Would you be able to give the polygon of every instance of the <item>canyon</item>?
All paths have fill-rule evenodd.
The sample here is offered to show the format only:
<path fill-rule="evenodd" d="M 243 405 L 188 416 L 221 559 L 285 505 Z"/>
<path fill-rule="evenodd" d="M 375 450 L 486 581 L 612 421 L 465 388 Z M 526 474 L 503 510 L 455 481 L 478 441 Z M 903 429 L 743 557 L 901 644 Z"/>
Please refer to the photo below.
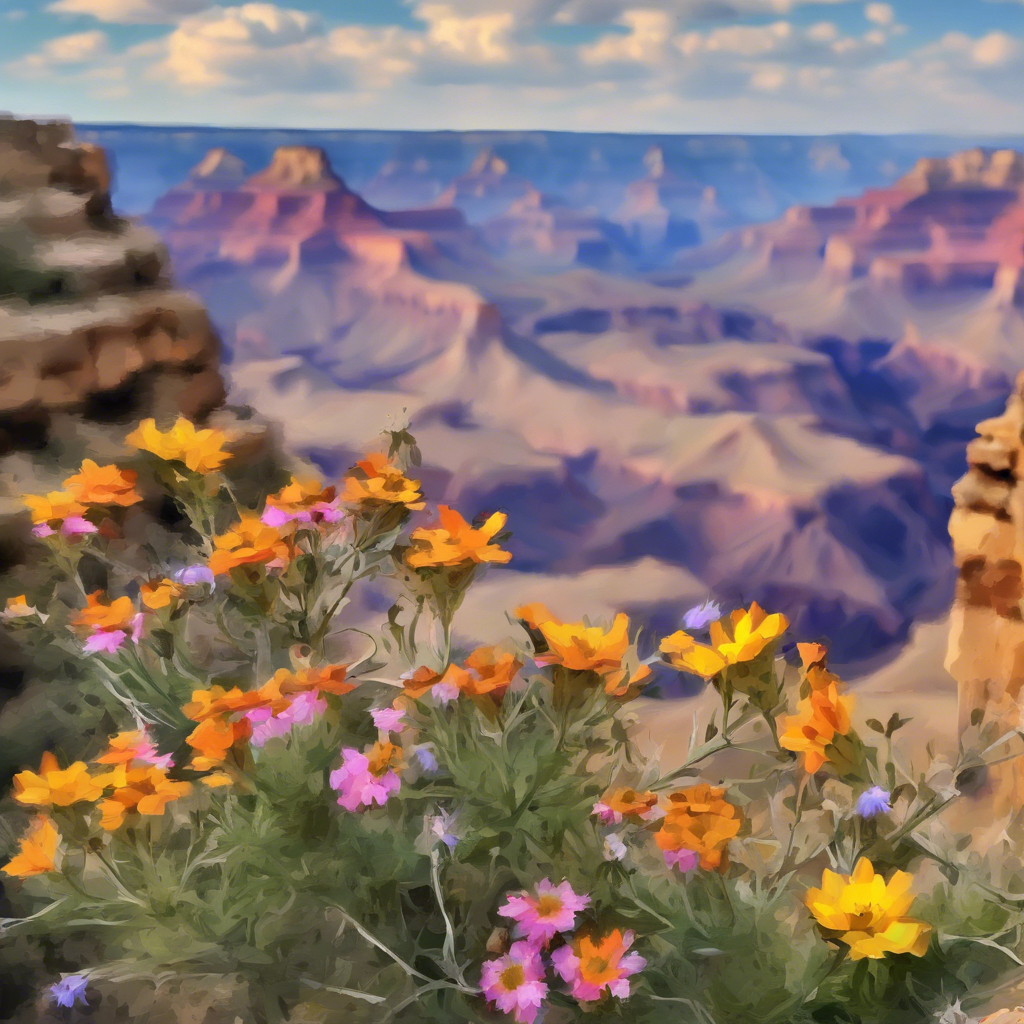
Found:
<path fill-rule="evenodd" d="M 718 189 L 671 165 L 663 147 L 647 149 L 645 172 L 599 208 L 579 199 L 595 176 L 586 165 L 554 195 L 485 146 L 461 174 L 412 191 L 424 204 L 407 209 L 377 207 L 346 183 L 322 148 L 286 145 L 254 174 L 230 149 L 217 148 L 155 202 L 146 219 L 164 237 L 181 284 L 201 296 L 227 340 L 233 393 L 282 425 L 289 445 L 333 476 L 389 426 L 407 420 L 424 450 L 423 479 L 432 497 L 474 514 L 499 507 L 510 515 L 514 562 L 487 582 L 495 607 L 458 624 L 468 640 L 488 636 L 526 580 L 535 600 L 625 608 L 655 631 L 673 628 L 686 608 L 710 595 L 726 603 L 755 601 L 785 610 L 801 638 L 829 639 L 837 662 L 869 667 L 898 650 L 914 625 L 946 611 L 956 579 L 945 525 L 974 424 L 1004 406 L 1020 351 L 1021 159 L 1009 150 L 983 149 L 912 162 L 889 185 L 823 205 L 797 205 L 772 222 L 752 223 Z M 372 189 L 398 200 L 401 182 L 428 175 L 427 164 L 382 163 Z"/>

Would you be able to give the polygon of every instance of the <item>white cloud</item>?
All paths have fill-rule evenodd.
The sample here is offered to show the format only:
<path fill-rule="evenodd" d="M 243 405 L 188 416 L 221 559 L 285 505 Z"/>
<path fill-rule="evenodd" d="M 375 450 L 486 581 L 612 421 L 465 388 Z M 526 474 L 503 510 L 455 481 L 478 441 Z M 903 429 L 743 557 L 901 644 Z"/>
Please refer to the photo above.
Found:
<path fill-rule="evenodd" d="M 6 69 L 15 75 L 27 77 L 45 77 L 53 71 L 64 67 L 87 65 L 108 54 L 108 38 L 104 32 L 96 30 L 49 39 L 40 50 L 5 65 Z"/>
<path fill-rule="evenodd" d="M 675 19 L 667 12 L 651 9 L 625 11 L 618 19 L 619 24 L 628 29 L 627 35 L 608 34 L 580 50 L 581 59 L 587 64 L 598 65 L 625 62 L 644 64 L 660 63 L 664 58 L 668 44 L 675 27 Z"/>
<path fill-rule="evenodd" d="M 13 22 L 22 20 L 26 17 L 27 13 L 24 9 L 14 9 L 7 12 L 4 16 L 6 20 Z"/>
<path fill-rule="evenodd" d="M 128 24 L 175 24 L 182 18 L 199 12 L 211 5 L 207 0 L 56 0 L 46 8 L 50 12 L 62 14 L 88 15 L 104 22 Z"/>
<path fill-rule="evenodd" d="M 511 59 L 511 53 L 509 36 L 515 26 L 515 14 L 509 10 L 466 17 L 457 13 L 448 3 L 421 3 L 415 10 L 415 16 L 428 24 L 426 43 L 461 59 L 477 63 L 505 63 Z"/>
<path fill-rule="evenodd" d="M 895 20 L 895 11 L 891 4 L 880 2 L 872 2 L 867 4 L 864 10 L 865 16 L 867 20 L 877 25 L 885 27 L 893 24 Z"/>

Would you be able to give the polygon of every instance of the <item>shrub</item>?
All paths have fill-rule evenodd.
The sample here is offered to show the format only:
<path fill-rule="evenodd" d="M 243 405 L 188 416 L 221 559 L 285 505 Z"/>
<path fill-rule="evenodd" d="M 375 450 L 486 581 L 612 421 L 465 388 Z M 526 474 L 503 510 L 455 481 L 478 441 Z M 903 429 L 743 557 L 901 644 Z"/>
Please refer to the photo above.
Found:
<path fill-rule="evenodd" d="M 239 508 L 221 471 L 230 458 L 226 436 L 181 422 L 162 432 L 150 421 L 128 437 L 141 452 L 133 469 L 85 463 L 59 493 L 25 498 L 53 571 L 44 591 L 10 598 L 3 616 L 33 650 L 57 648 L 80 668 L 80 686 L 96 710 L 80 737 L 13 780 L 20 836 L 3 871 L 20 880 L 20 916 L 3 922 L 8 936 L 40 936 L 82 959 L 50 987 L 59 1005 L 200 990 L 231 1015 L 242 1005 L 254 1021 L 562 1021 L 699 1022 L 703 1024 L 926 1022 L 955 1003 L 980 1004 L 1020 966 L 1022 907 L 1017 825 L 983 858 L 941 820 L 963 774 L 1003 756 L 1006 743 L 980 724 L 955 764 L 910 765 L 896 747 L 904 717 L 853 728 L 854 703 L 817 644 L 798 644 L 789 664 L 778 648 L 788 622 L 753 605 L 726 616 L 710 603 L 689 612 L 683 629 L 642 658 L 628 621 L 564 623 L 541 604 L 516 609 L 506 646 L 453 649 L 452 618 L 487 564 L 508 562 L 503 513 L 472 523 L 442 505 L 437 523 L 407 530 L 424 499 L 413 473 L 420 454 L 406 430 L 351 469 L 338 488 L 297 479 L 253 509 Z M 649 683 L 654 662 L 706 678 L 722 698 L 719 711 L 695 730 L 681 766 L 663 773 L 635 745 L 629 703 Z M 190 525 L 177 565 L 153 542 L 128 552 L 122 527 L 154 482 L 171 496 Z M 355 588 L 370 586 L 396 595 L 379 636 L 361 631 L 346 616 Z M 105 593 L 88 588 L 98 565 L 108 582 Z"/>

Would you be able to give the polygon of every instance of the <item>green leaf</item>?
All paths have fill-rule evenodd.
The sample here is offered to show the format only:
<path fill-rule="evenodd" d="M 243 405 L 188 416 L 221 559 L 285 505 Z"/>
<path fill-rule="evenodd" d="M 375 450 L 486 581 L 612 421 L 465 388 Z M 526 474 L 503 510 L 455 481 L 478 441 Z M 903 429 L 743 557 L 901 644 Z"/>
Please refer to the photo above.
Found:
<path fill-rule="evenodd" d="M 885 728 L 879 720 L 872 718 L 866 720 L 866 725 L 874 731 L 880 734 L 885 734 Z"/>

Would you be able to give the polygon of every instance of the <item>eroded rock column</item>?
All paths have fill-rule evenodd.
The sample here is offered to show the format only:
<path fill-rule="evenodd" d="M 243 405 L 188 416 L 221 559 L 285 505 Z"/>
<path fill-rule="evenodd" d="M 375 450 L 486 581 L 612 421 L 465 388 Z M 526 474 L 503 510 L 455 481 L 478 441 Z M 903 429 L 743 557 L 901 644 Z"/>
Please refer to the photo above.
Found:
<path fill-rule="evenodd" d="M 955 504 L 949 527 L 959 576 L 953 609 L 946 668 L 959 684 L 959 730 L 961 734 L 982 716 L 1008 731 L 1020 723 L 1020 702 L 1024 673 L 1024 619 L 1022 613 L 1024 546 L 1024 462 L 1021 439 L 1024 428 L 1024 373 L 1003 415 L 978 424 L 978 437 L 967 446 L 968 472 L 953 488 Z M 991 771 L 992 788 L 1019 806 L 1024 804 L 1024 765 L 1012 761 Z"/>

